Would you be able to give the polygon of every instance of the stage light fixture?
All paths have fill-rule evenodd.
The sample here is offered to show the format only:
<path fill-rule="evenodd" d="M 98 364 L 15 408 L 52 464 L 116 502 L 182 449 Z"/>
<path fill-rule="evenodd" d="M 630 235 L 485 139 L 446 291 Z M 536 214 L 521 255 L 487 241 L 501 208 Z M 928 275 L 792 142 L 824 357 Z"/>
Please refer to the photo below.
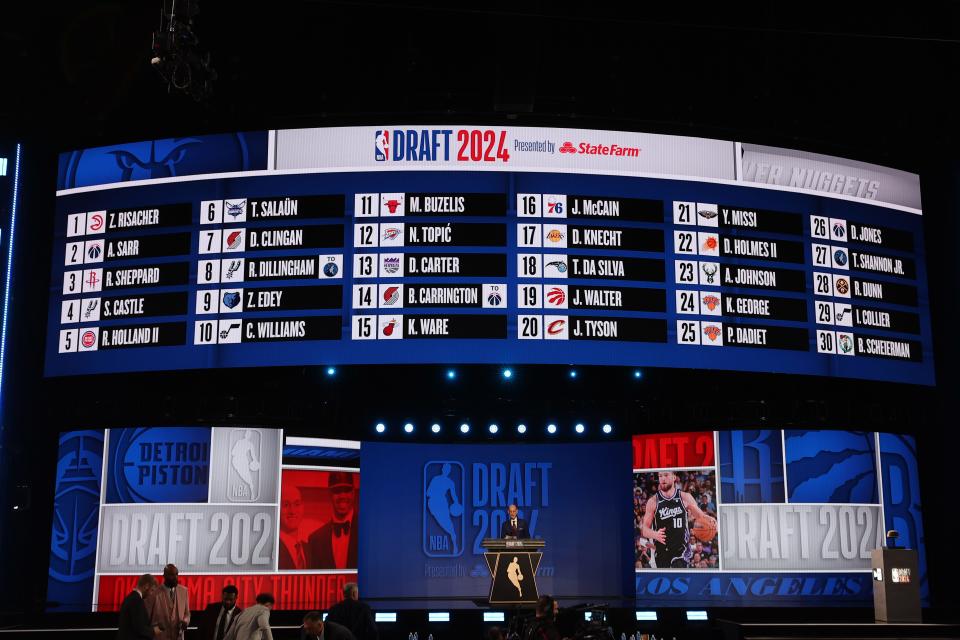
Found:
<path fill-rule="evenodd" d="M 431 426 L 431 431 L 436 434 L 440 432 L 441 428 L 439 424 L 435 423 Z"/>
<path fill-rule="evenodd" d="M 386 427 L 384 423 L 378 423 L 375 427 L 376 432 L 380 434 L 384 433 L 386 429 Z"/>
<path fill-rule="evenodd" d="M 612 426 L 609 424 L 605 424 L 602 426 L 602 430 L 604 434 L 608 434 L 612 433 Z"/>
<path fill-rule="evenodd" d="M 397 620 L 397 612 L 375 612 L 375 622 L 382 623 L 386 623 L 391 622 L 395 623 Z"/>
<path fill-rule="evenodd" d="M 456 379 L 457 375 L 456 371 L 452 369 L 446 371 L 446 376 L 448 380 L 452 380 Z"/>
<path fill-rule="evenodd" d="M 639 370 L 634 370 L 633 375 L 634 378 L 637 379 L 641 379 L 642 377 L 642 372 Z"/>
<path fill-rule="evenodd" d="M 502 376 L 506 379 L 511 379 L 513 375 L 513 371 L 509 368 L 505 368 L 502 372 Z"/>
<path fill-rule="evenodd" d="M 569 376 L 572 380 L 573 379 L 577 378 L 578 373 L 577 372 L 575 369 L 571 369 L 569 372 Z"/>
<path fill-rule="evenodd" d="M 525 424 L 519 424 L 517 427 L 517 432 L 521 434 L 525 434 L 527 430 L 527 428 Z"/>
<path fill-rule="evenodd" d="M 336 368 L 334 367 L 328 367 L 326 370 L 326 374 L 329 376 L 334 376 L 336 373 Z"/>
<path fill-rule="evenodd" d="M 465 434 L 469 433 L 470 429 L 470 428 L 469 424 L 465 423 L 464 423 L 460 425 L 460 429 L 461 433 Z"/>
<path fill-rule="evenodd" d="M 483 611 L 483 621 L 486 623 L 496 622 L 503 623 L 505 620 L 505 616 L 504 612 L 494 611 Z"/>
<path fill-rule="evenodd" d="M 707 611 L 703 610 L 687 610 L 686 613 L 686 617 L 688 621 L 708 621 L 708 616 Z"/>
<path fill-rule="evenodd" d="M 492 434 L 496 434 L 497 433 L 499 429 L 497 424 L 490 424 L 488 428 L 490 433 Z"/>
<path fill-rule="evenodd" d="M 414 430 L 414 425 L 411 423 L 406 423 L 404 426 L 404 431 L 409 434 L 413 432 Z"/>
<path fill-rule="evenodd" d="M 428 622 L 450 622 L 450 612 L 436 612 L 432 611 L 428 613 Z"/>
<path fill-rule="evenodd" d="M 552 435 L 556 433 L 557 429 L 556 425 L 551 423 L 547 427 L 547 432 Z"/>
<path fill-rule="evenodd" d="M 636 621 L 657 621 L 658 619 L 656 611 L 636 611 Z"/>
<path fill-rule="evenodd" d="M 577 423 L 575 426 L 575 430 L 577 434 L 583 434 L 585 430 L 585 426 L 581 423 Z"/>

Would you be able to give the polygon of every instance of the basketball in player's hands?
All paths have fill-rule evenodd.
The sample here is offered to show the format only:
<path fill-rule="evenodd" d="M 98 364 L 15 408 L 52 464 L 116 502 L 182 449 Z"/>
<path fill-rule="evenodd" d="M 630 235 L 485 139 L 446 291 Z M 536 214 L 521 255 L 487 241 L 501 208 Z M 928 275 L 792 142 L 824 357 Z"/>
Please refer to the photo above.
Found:
<path fill-rule="evenodd" d="M 691 530 L 691 532 L 696 539 L 705 543 L 713 540 L 717 533 L 716 521 L 711 518 L 707 519 L 702 518 L 695 521 Z"/>

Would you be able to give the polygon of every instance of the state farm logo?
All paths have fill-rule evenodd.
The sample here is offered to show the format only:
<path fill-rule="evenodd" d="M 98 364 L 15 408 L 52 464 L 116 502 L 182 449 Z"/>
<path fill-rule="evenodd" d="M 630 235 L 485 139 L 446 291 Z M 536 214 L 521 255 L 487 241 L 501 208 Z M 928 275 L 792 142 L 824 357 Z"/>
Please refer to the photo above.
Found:
<path fill-rule="evenodd" d="M 559 148 L 560 154 L 575 154 L 596 156 L 639 157 L 641 149 L 637 147 L 622 146 L 616 143 L 610 144 L 594 144 L 587 142 L 581 142 L 577 145 L 565 140 Z"/>

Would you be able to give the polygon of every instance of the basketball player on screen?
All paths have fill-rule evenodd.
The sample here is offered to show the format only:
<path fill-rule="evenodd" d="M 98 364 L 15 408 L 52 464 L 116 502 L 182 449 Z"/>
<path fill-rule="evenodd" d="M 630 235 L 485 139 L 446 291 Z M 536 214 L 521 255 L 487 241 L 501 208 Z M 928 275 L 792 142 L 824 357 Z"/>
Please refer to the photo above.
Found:
<path fill-rule="evenodd" d="M 702 521 L 710 528 L 716 531 L 716 520 L 704 513 L 690 493 L 680 490 L 676 474 L 671 471 L 660 471 L 658 475 L 659 486 L 656 495 L 650 497 L 646 504 L 640 535 L 655 542 L 655 559 L 657 568 L 690 568 L 692 557 L 690 546 L 690 521 Z"/>

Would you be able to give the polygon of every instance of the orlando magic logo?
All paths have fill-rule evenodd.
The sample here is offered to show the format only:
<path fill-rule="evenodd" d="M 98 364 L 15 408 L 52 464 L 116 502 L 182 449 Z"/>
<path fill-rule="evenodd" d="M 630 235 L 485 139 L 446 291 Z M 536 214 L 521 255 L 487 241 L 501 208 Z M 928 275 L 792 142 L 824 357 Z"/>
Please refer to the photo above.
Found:
<path fill-rule="evenodd" d="M 429 461 L 424 466 L 423 544 L 424 553 L 430 557 L 456 557 L 463 554 L 465 544 L 464 535 L 464 469 L 461 463 L 454 461 Z"/>
<path fill-rule="evenodd" d="M 78 431 L 64 434 L 60 437 L 54 504 L 54 514 L 49 571 L 51 582 L 50 593 L 68 588 L 61 585 L 81 582 L 92 578 L 95 558 L 103 451 L 103 433 L 94 431 Z M 51 595 L 52 599 L 68 598 L 58 595 Z"/>

